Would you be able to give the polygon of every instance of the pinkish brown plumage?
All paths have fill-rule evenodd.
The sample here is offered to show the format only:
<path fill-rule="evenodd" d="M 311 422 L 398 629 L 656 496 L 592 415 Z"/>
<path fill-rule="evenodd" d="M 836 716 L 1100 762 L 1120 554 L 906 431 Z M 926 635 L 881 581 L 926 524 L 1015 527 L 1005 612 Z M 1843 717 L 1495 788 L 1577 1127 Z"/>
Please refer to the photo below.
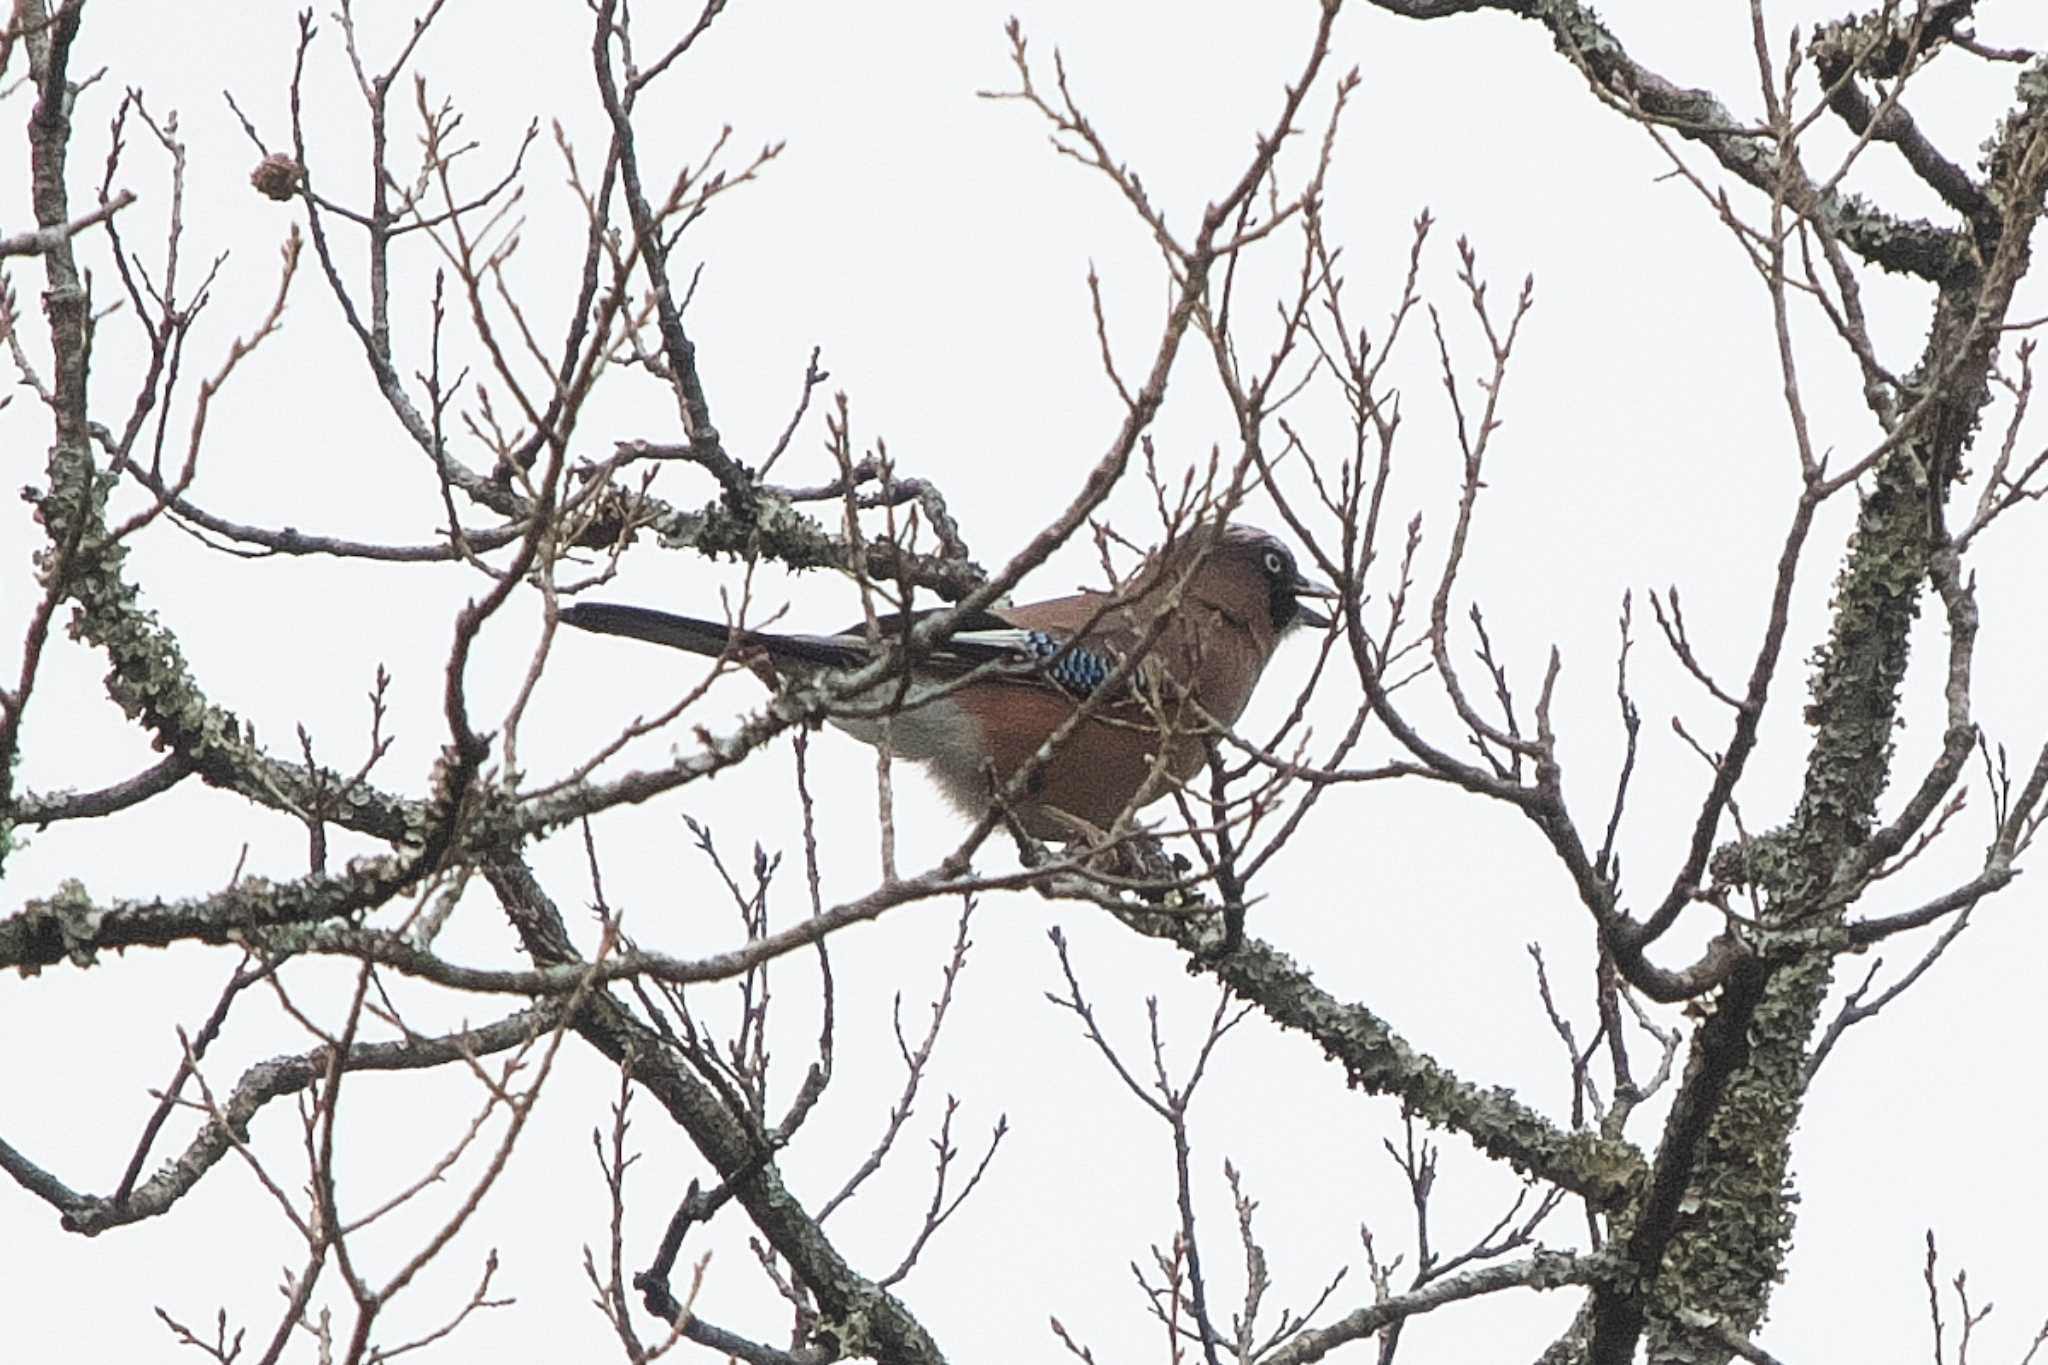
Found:
<path fill-rule="evenodd" d="M 897 706 L 895 682 L 875 692 L 888 717 L 862 713 L 858 699 L 828 717 L 834 725 L 874 745 L 887 740 L 896 756 L 925 765 L 944 793 L 963 810 L 977 815 L 989 796 L 988 773 L 1005 782 L 1032 762 L 1039 749 L 1149 636 L 1152 643 L 1117 693 L 1102 699 L 1029 780 L 1017 812 L 1034 835 L 1065 839 L 1108 828 L 1127 813 L 1166 794 L 1204 762 L 1204 732 L 1237 721 L 1281 639 L 1302 624 L 1326 625 L 1329 620 L 1300 600 L 1336 594 L 1301 575 L 1288 548 L 1263 531 L 1233 523 L 1215 535 L 1191 534 L 1156 552 L 1114 592 L 1089 592 L 986 611 L 918 661 L 912 687 Z M 856 668 L 872 655 L 864 627 L 826 637 L 730 630 L 726 625 L 634 607 L 580 602 L 560 614 L 568 624 L 715 656 L 734 651 L 753 658 L 766 679 Z"/>

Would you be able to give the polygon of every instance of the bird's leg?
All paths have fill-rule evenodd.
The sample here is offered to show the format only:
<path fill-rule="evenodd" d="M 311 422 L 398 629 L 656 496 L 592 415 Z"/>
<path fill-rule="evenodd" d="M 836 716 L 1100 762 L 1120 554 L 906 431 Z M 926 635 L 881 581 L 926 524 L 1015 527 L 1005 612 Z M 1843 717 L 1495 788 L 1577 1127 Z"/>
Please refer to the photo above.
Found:
<path fill-rule="evenodd" d="M 1093 846 L 1107 842 L 1108 836 L 1106 832 L 1089 821 L 1056 807 L 1044 806 L 1038 812 L 1060 828 L 1064 832 L 1059 836 L 1062 842 Z"/>
<path fill-rule="evenodd" d="M 1162 904 L 1181 892 L 1181 883 L 1190 865 L 1184 856 L 1169 854 L 1157 836 L 1145 830 L 1126 827 L 1120 831 L 1104 830 L 1069 813 L 1046 807 L 1043 812 L 1072 831 L 1072 842 L 1083 844 L 1093 850 L 1084 867 L 1112 878 L 1150 904 Z"/>

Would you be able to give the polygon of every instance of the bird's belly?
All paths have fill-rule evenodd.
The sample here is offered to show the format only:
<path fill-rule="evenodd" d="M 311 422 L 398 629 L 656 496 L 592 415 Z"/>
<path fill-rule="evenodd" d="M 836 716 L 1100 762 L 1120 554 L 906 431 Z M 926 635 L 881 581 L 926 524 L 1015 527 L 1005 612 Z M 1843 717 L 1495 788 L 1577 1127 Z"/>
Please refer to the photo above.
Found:
<path fill-rule="evenodd" d="M 909 703 L 887 717 L 833 716 L 831 724 L 867 744 L 888 748 L 894 757 L 924 765 L 943 795 L 966 815 L 979 817 L 991 794 L 989 775 L 1004 783 L 1030 763 L 1042 745 L 1074 714 L 1073 700 L 1037 685 L 1013 686 L 986 685 Z M 1068 735 L 1026 784 L 1016 810 L 1027 830 L 1039 837 L 1069 839 L 1088 832 L 1074 823 L 1105 831 L 1129 810 L 1163 797 L 1202 767 L 1205 753 L 1200 739 L 1185 735 L 1172 741 L 1163 764 L 1158 757 L 1162 735 L 1154 726 L 1096 714 Z"/>

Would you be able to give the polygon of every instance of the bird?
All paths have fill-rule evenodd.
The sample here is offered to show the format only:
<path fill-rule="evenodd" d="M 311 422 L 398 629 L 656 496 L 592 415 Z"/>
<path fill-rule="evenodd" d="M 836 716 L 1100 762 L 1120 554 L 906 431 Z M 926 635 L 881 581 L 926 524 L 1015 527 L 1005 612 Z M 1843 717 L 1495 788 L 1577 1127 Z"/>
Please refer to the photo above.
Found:
<path fill-rule="evenodd" d="M 946 641 L 916 655 L 906 685 L 901 675 L 835 707 L 825 718 L 839 730 L 925 767 L 944 796 L 970 818 L 986 811 L 994 788 L 1028 766 L 1043 743 L 1114 677 L 1118 684 L 1030 776 L 1012 809 L 1025 831 L 1042 840 L 1098 838 L 1131 812 L 1166 795 L 1206 762 L 1205 737 L 1237 721 L 1280 642 L 1304 627 L 1326 629 L 1332 618 L 1303 599 L 1335 599 L 1337 590 L 1302 573 L 1289 546 L 1264 530 L 1236 522 L 1187 530 L 1153 552 L 1114 591 L 1084 591 L 1030 604 L 994 606 L 960 620 Z M 746 629 L 634 605 L 579 601 L 559 610 L 559 620 L 578 629 L 659 644 L 701 655 L 742 659 L 771 686 L 856 670 L 874 660 L 878 641 L 905 640 L 913 624 L 948 608 L 885 616 L 872 634 L 867 622 L 827 636 Z M 1118 678 L 1120 665 L 1142 648 L 1141 657 Z"/>

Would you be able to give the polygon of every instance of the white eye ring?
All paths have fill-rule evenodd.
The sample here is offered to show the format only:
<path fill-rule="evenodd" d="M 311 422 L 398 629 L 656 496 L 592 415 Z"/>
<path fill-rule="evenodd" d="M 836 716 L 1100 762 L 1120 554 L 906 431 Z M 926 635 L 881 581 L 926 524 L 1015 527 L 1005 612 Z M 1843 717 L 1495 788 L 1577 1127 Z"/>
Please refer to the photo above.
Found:
<path fill-rule="evenodd" d="M 1279 552 L 1275 550 L 1268 550 L 1264 557 L 1264 567 L 1268 573 L 1277 577 L 1282 575 L 1286 568 L 1285 561 Z"/>

